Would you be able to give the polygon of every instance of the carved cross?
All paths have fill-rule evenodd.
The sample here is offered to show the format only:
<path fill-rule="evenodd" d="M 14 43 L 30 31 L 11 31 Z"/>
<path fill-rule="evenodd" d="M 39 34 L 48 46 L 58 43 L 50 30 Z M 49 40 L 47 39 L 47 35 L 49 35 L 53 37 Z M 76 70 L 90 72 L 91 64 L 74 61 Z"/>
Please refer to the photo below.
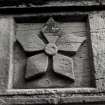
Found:
<path fill-rule="evenodd" d="M 34 78 L 41 74 L 42 74 L 46 73 L 48 66 L 48 57 L 52 56 L 53 58 L 53 71 L 58 74 L 63 76 L 67 77 L 72 80 L 75 80 L 75 78 L 73 70 L 73 62 L 72 58 L 62 54 L 58 52 L 67 52 L 71 54 L 73 53 L 75 54 L 78 50 L 81 44 L 85 39 L 85 37 L 78 37 L 72 34 L 70 34 L 66 35 L 58 26 L 58 25 L 54 20 L 53 18 L 49 18 L 48 22 L 43 26 L 41 30 L 41 34 L 47 41 L 47 43 L 44 43 L 42 39 L 37 35 L 33 34 L 34 35 L 18 35 L 17 38 L 18 42 L 21 44 L 24 49 L 25 52 L 31 52 L 42 51 L 42 53 L 36 54 L 32 56 L 27 58 L 27 62 L 26 69 L 25 78 L 28 79 Z"/>

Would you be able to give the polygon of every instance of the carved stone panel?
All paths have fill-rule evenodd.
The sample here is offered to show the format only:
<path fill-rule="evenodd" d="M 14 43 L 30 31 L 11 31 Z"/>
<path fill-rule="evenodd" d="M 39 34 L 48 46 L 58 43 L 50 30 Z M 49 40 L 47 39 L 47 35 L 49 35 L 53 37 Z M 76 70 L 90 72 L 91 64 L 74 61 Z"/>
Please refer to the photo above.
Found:
<path fill-rule="evenodd" d="M 24 21 L 22 16 L 20 17 L 1 17 L 0 20 L 0 105 L 36 105 L 41 104 L 39 105 L 46 104 L 44 105 L 54 104 L 58 105 L 60 104 L 65 105 L 72 104 L 79 105 L 90 104 L 95 105 L 102 104 L 104 105 L 105 101 L 105 82 L 104 84 L 105 78 L 105 65 L 104 67 L 105 61 L 105 45 L 104 47 L 105 40 L 104 36 L 105 30 L 105 21 L 104 12 L 100 13 L 95 12 L 87 16 L 89 17 L 84 17 L 80 20 L 71 21 L 73 19 L 71 15 L 63 16 L 59 15 L 55 16 L 51 15 L 43 16 L 39 19 L 38 16 L 30 16 L 31 19 L 24 17 Z M 34 17 L 36 20 L 36 17 L 39 21 L 33 21 Z M 87 19 L 89 24 L 87 24 Z"/>
<path fill-rule="evenodd" d="M 67 23 L 65 22 L 61 23 L 57 22 L 54 18 L 50 17 L 48 17 L 47 22 L 41 23 L 22 23 L 24 24 L 17 23 L 16 26 L 17 26 L 16 31 L 16 41 L 14 44 L 14 67 L 13 84 L 13 88 L 34 88 L 55 87 L 91 87 L 92 78 L 91 77 L 91 68 L 89 64 L 89 56 L 88 52 L 89 48 L 88 49 L 89 39 L 86 30 L 86 23 L 84 22 L 71 22 Z"/>

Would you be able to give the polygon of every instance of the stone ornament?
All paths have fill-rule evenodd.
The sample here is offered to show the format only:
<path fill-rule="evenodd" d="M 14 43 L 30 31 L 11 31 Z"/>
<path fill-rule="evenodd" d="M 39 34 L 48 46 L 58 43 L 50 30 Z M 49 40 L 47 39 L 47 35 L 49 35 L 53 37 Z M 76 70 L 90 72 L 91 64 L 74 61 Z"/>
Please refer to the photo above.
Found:
<path fill-rule="evenodd" d="M 19 35 L 15 37 L 17 37 L 17 41 L 21 44 L 25 52 L 32 52 L 32 53 L 40 51 L 42 51 L 38 53 L 40 54 L 36 54 L 29 57 L 27 57 L 27 62 L 26 67 L 25 78 L 28 80 L 38 77 L 43 74 L 46 73 L 48 67 L 49 61 L 48 57 L 52 57 L 53 61 L 52 63 L 53 67 L 53 71 L 57 74 L 64 76 L 74 81 L 75 79 L 74 73 L 73 70 L 73 62 L 72 58 L 61 53 L 59 52 L 67 52 L 72 55 L 73 52 L 75 54 L 78 50 L 81 44 L 85 39 L 85 37 L 78 37 L 72 34 L 70 34 L 66 35 L 61 29 L 62 28 L 59 28 L 57 23 L 56 23 L 52 17 L 51 17 L 46 24 L 42 27 L 41 32 L 40 34 L 44 36 L 42 37 L 45 38 L 47 42 L 46 44 L 39 36 L 34 34 L 32 35 Z"/>

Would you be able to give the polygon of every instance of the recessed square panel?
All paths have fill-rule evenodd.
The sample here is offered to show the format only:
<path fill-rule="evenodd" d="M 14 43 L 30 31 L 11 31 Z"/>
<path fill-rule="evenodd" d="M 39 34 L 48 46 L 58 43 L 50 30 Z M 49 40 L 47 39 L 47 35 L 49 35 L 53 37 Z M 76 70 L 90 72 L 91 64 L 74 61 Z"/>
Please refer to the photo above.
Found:
<path fill-rule="evenodd" d="M 13 84 L 13 88 L 16 89 L 25 89 L 46 88 L 67 88 L 67 87 L 71 88 L 75 88 L 94 87 L 94 77 L 92 73 L 93 69 L 91 62 L 92 62 L 91 45 L 90 39 L 88 33 L 88 28 L 87 24 L 86 19 L 78 19 L 73 20 L 73 17 L 52 17 L 40 18 L 35 21 L 33 16 L 33 18 L 31 19 L 24 19 L 16 20 L 16 40 L 14 44 L 13 53 L 14 58 L 13 59 L 14 63 Z"/>

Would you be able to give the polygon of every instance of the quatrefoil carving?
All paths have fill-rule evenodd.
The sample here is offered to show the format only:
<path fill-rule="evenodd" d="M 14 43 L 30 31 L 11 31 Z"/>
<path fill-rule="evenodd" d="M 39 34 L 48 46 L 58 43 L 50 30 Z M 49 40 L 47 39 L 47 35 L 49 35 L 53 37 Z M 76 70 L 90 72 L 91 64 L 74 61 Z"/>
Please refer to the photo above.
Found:
<path fill-rule="evenodd" d="M 53 59 L 52 66 L 53 64 L 53 69 L 54 73 L 64 76 L 74 81 L 75 80 L 75 76 L 73 70 L 73 61 L 71 57 L 64 55 L 61 53 L 58 52 L 67 52 L 71 54 L 71 55 L 76 53 L 78 50 L 80 46 L 85 40 L 87 38 L 83 37 L 76 36 L 72 34 L 65 34 L 62 29 L 57 26 L 59 26 L 52 17 L 44 24 L 44 25 L 40 31 L 40 34 L 43 35 L 43 39 L 44 37 L 47 41 L 47 43 L 44 43 L 44 42 L 39 36 L 35 34 L 29 35 L 20 35 L 16 36 L 17 40 L 22 46 L 25 52 L 33 52 L 42 51 L 41 53 L 33 55 L 29 57 L 27 57 L 27 62 L 26 67 L 25 78 L 27 79 L 36 78 L 38 75 L 43 74 L 43 76 L 46 72 L 48 67 L 48 57 L 52 57 Z"/>

